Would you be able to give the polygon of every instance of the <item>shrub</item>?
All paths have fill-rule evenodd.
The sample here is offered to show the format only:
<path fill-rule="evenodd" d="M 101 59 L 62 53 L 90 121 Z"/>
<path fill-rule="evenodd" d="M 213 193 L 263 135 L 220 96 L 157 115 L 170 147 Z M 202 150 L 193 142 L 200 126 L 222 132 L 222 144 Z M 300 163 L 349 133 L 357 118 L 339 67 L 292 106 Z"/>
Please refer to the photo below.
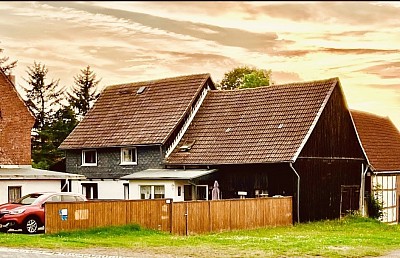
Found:
<path fill-rule="evenodd" d="M 380 199 L 376 196 L 372 194 L 371 194 L 368 199 L 368 216 L 371 218 L 378 219 L 378 220 L 382 218 L 383 216 L 383 202 L 379 200 Z"/>

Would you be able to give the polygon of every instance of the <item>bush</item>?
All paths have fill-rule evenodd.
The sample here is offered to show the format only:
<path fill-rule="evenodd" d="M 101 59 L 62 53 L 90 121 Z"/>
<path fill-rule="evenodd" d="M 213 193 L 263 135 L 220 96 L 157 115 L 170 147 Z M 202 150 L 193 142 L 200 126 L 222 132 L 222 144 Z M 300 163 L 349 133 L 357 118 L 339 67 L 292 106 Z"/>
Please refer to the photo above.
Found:
<path fill-rule="evenodd" d="M 380 201 L 379 198 L 374 196 L 375 195 L 370 195 L 368 199 L 368 216 L 371 218 L 377 219 L 381 219 L 383 216 L 383 202 Z"/>

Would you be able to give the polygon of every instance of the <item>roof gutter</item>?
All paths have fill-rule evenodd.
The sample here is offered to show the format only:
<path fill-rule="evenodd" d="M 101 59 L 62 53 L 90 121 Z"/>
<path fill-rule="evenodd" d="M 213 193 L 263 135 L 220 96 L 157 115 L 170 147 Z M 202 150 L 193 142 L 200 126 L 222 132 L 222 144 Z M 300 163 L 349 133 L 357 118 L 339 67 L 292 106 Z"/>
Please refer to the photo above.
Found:
<path fill-rule="evenodd" d="M 393 175 L 398 174 L 400 174 L 400 170 L 396 171 L 373 171 L 372 173 L 377 175 L 384 174 L 388 175 L 393 174 Z"/>
<path fill-rule="evenodd" d="M 300 203 L 300 177 L 299 175 L 293 166 L 293 163 L 289 163 L 290 168 L 292 169 L 295 174 L 297 178 L 297 197 L 296 199 L 297 203 L 296 207 L 297 217 L 297 222 L 300 223 L 299 205 Z"/>

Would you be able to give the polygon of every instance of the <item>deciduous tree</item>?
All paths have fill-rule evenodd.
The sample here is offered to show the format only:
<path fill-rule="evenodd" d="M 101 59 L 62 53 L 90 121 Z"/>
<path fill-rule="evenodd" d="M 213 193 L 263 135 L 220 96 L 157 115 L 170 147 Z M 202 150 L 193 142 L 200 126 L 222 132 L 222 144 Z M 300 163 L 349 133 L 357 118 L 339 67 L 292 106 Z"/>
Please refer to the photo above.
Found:
<path fill-rule="evenodd" d="M 271 72 L 270 70 L 260 69 L 255 68 L 246 66 L 241 66 L 235 68 L 224 74 L 223 78 L 219 84 L 217 84 L 217 87 L 223 90 L 229 90 L 243 88 L 252 88 L 260 86 L 269 86 L 270 82 Z"/>

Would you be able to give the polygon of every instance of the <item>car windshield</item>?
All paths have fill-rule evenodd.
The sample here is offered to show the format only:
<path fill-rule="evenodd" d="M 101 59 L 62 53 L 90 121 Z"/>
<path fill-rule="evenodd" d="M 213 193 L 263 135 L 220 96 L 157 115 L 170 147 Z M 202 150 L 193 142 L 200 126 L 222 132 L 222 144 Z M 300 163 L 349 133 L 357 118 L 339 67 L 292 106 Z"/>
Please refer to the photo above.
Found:
<path fill-rule="evenodd" d="M 44 194 L 36 193 L 34 194 L 29 194 L 22 197 L 14 202 L 12 203 L 16 204 L 29 205 L 36 203 L 41 199 L 43 198 L 38 198 Z"/>

